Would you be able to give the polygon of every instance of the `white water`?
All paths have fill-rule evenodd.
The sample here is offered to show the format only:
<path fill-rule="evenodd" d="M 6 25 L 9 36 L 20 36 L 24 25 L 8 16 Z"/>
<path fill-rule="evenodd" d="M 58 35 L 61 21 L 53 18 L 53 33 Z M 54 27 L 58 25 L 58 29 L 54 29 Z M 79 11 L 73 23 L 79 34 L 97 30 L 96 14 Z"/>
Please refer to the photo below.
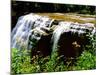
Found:
<path fill-rule="evenodd" d="M 89 33 L 85 30 L 90 30 L 88 31 L 92 33 L 92 35 L 95 34 L 95 29 L 93 29 L 94 27 L 94 25 L 89 23 L 83 24 L 76 23 L 66 22 L 60 22 L 59 24 L 55 29 L 52 36 L 53 48 L 52 46 L 53 50 L 53 51 L 57 50 L 58 45 L 57 45 L 62 33 L 67 32 L 65 33 L 70 32 L 71 32 L 72 35 L 77 33 L 79 38 L 81 36 L 84 35 L 82 34 Z"/>
<path fill-rule="evenodd" d="M 32 40 L 33 39 L 40 40 L 42 35 L 47 35 L 46 31 L 45 31 L 40 28 L 43 28 L 47 30 L 49 30 L 52 24 L 52 23 L 54 20 L 47 17 L 43 16 L 36 15 L 31 13 L 31 14 L 26 15 L 22 16 L 19 18 L 17 23 L 11 34 L 11 47 L 14 48 L 20 49 L 24 47 L 26 50 L 27 48 L 30 49 L 32 48 L 32 45 L 28 43 L 30 42 L 29 40 L 30 36 Z M 87 30 L 93 34 L 95 34 L 96 31 L 95 30 L 94 25 L 89 23 L 83 24 L 68 22 L 61 21 L 63 22 L 59 22 L 59 23 L 55 28 L 55 29 L 52 34 L 51 42 L 53 42 L 53 48 L 52 46 L 53 51 L 56 50 L 57 50 L 58 44 L 58 42 L 60 38 L 62 33 L 66 32 L 70 32 L 69 31 L 73 34 L 76 34 L 77 32 L 78 36 L 84 35 L 82 34 L 87 33 Z"/>
<path fill-rule="evenodd" d="M 57 50 L 57 45 L 61 35 L 63 32 L 70 29 L 70 24 L 72 23 L 68 22 L 60 22 L 59 24 L 54 31 L 52 37 L 53 45 L 52 49 L 53 47 L 53 51 L 56 50 Z"/>
<path fill-rule="evenodd" d="M 32 33 L 32 31 L 30 31 L 34 28 L 35 28 L 39 27 L 37 28 L 44 27 L 50 27 L 51 24 L 53 20 L 52 20 L 47 17 L 42 17 L 38 15 L 32 14 L 33 13 L 26 15 L 22 16 L 19 18 L 17 23 L 11 34 L 11 47 L 14 48 L 21 49 L 23 47 L 26 49 L 28 45 L 29 37 Z M 34 37 L 39 38 L 41 37 L 39 37 L 34 34 L 33 35 Z"/>

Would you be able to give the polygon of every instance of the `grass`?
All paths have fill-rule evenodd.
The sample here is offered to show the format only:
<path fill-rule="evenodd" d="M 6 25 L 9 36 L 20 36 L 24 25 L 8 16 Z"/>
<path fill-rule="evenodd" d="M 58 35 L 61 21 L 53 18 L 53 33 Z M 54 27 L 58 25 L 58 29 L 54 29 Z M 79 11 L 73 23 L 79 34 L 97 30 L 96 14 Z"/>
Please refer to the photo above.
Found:
<path fill-rule="evenodd" d="M 80 55 L 82 56 L 78 57 L 76 63 L 75 61 L 73 65 L 72 60 L 66 62 L 66 64 L 62 61 L 59 60 L 61 59 L 54 59 L 56 58 L 50 59 L 50 56 L 43 58 L 39 56 L 35 56 L 34 61 L 31 65 L 30 60 L 30 58 L 28 56 L 24 57 L 18 57 L 12 58 L 12 63 L 11 65 L 12 67 L 11 66 L 12 70 L 12 74 L 21 74 L 25 73 L 23 74 L 34 73 L 48 72 L 52 72 L 67 71 L 82 70 L 88 70 L 95 69 L 96 67 L 96 56 L 93 56 L 92 53 L 88 52 L 89 51 L 85 51 Z M 17 62 L 13 62 L 14 60 Z"/>
<path fill-rule="evenodd" d="M 62 59 L 62 56 L 58 56 L 58 53 L 57 52 L 53 52 L 52 55 L 53 56 L 42 57 L 41 55 L 37 55 L 33 56 L 32 62 L 30 61 L 31 59 L 29 53 L 31 53 L 27 50 L 18 50 L 13 48 L 12 51 L 11 57 L 12 55 L 11 70 L 12 74 L 23 74 L 34 73 L 49 72 L 54 72 L 69 71 L 84 70 L 89 70 L 96 69 L 96 44 L 95 40 L 96 42 L 95 36 L 94 38 L 92 37 L 90 38 L 91 40 L 89 45 L 86 45 L 86 47 L 84 47 L 84 49 L 81 55 L 78 57 L 74 59 L 69 58 L 70 59 L 66 58 L 67 60 L 65 63 Z M 73 61 L 74 60 L 74 63 Z"/>
<path fill-rule="evenodd" d="M 45 57 L 40 56 L 42 55 L 37 55 L 33 56 L 33 57 L 31 60 L 30 55 L 30 51 L 26 50 L 24 49 L 26 48 L 22 48 L 22 50 L 20 50 L 13 48 L 12 49 L 11 58 L 12 56 L 11 65 L 11 74 L 25 74 L 34 73 L 49 72 L 54 72 L 69 71 L 84 70 L 89 70 L 96 69 L 96 41 L 95 36 L 91 36 L 93 37 L 90 37 L 90 44 L 85 46 L 83 49 L 83 51 L 80 56 L 74 59 L 70 58 L 66 58 L 67 60 L 65 63 L 62 59 L 62 56 L 59 56 L 57 52 L 53 52 L 51 56 L 49 55 Z M 87 16 L 80 14 L 69 14 L 65 13 L 61 14 L 53 13 L 39 13 L 37 14 L 42 15 L 49 16 L 51 18 L 61 20 L 76 22 L 83 23 L 91 23 L 95 24 L 96 23 L 95 16 L 96 15 L 85 15 Z M 87 20 L 81 20 L 80 17 L 83 18 L 94 18 L 94 20 L 90 20 L 86 21 Z M 36 45 L 34 42 L 33 45 Z M 79 17 L 76 16 L 81 16 Z M 31 61 L 32 60 L 34 61 Z"/>

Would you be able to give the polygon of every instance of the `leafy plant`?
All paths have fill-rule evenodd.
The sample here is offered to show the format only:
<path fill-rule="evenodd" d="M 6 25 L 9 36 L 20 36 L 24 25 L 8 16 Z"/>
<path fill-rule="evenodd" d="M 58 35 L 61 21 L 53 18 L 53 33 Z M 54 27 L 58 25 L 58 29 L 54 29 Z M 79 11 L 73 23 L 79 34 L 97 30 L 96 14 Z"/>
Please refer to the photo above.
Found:
<path fill-rule="evenodd" d="M 11 65 L 11 69 L 13 74 L 25 73 L 36 72 L 37 68 L 37 63 L 31 64 L 30 63 L 30 57 L 27 50 L 22 50 L 12 49 L 12 56 L 11 54 L 12 58 Z M 35 65 L 35 66 L 34 67 L 34 65 Z M 35 69 L 36 69 L 36 70 L 35 71 Z"/>
<path fill-rule="evenodd" d="M 18 50 L 14 48 L 12 48 L 12 52 L 11 55 L 12 59 L 11 64 L 11 70 L 12 74 L 17 74 L 30 73 L 34 73 L 49 72 L 55 72 L 62 71 L 77 70 L 84 70 L 95 69 L 96 67 L 96 40 L 95 36 L 92 36 L 88 35 L 90 40 L 89 42 L 91 42 L 88 45 L 84 46 L 84 49 L 81 55 L 75 59 L 74 63 L 72 63 L 73 59 L 71 58 L 66 58 L 67 60 L 65 63 L 63 59 L 62 61 L 62 57 L 64 57 L 59 55 L 58 54 L 57 50 L 53 50 L 55 51 L 51 53 L 51 57 L 50 55 L 45 57 L 43 57 L 40 55 L 34 55 L 32 59 L 30 57 L 30 51 L 28 50 Z M 32 62 L 30 61 L 33 60 Z"/>

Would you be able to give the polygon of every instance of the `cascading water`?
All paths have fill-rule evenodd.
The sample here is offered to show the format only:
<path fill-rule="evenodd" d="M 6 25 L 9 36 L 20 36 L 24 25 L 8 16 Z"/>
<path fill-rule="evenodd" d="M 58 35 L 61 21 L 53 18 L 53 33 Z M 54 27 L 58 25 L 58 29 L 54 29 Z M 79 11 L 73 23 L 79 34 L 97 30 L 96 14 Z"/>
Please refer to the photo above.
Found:
<path fill-rule="evenodd" d="M 53 22 L 55 22 L 55 20 L 44 16 L 40 16 L 35 14 L 31 14 L 33 13 L 26 15 L 22 16 L 19 18 L 17 23 L 11 34 L 11 46 L 12 48 L 16 48 L 20 50 L 23 48 L 30 50 L 35 48 L 37 44 L 38 41 L 39 43 L 39 39 L 40 41 L 43 35 L 44 37 L 50 35 L 51 33 L 51 43 L 53 43 L 52 46 L 52 52 L 55 52 L 58 48 L 58 43 L 63 33 L 70 33 L 69 32 L 72 34 L 69 36 L 75 37 L 73 36 L 74 34 L 76 38 L 77 37 L 85 36 L 87 33 L 91 33 L 89 34 L 94 35 L 96 31 L 94 25 L 89 23 L 83 24 L 75 23 L 71 22 L 57 21 L 56 25 L 53 25 Z M 65 34 L 67 35 L 69 34 Z M 65 38 L 67 38 L 66 36 Z M 71 40 L 70 38 L 69 40 Z"/>
<path fill-rule="evenodd" d="M 53 47 L 53 51 L 56 50 L 57 50 L 58 45 L 57 45 L 62 33 L 66 33 L 71 32 L 72 36 L 73 35 L 77 34 L 77 37 L 81 37 L 81 36 L 90 32 L 92 36 L 93 35 L 95 34 L 95 30 L 94 25 L 90 23 L 82 24 L 75 23 L 69 22 L 59 22 L 59 24 L 55 29 L 52 36 Z M 67 38 L 67 37 L 66 36 L 66 38 Z"/>
<path fill-rule="evenodd" d="M 61 35 L 65 30 L 69 30 L 71 28 L 69 28 L 71 23 L 69 22 L 60 22 L 59 24 L 54 31 L 52 37 L 53 47 L 53 51 L 56 50 L 57 50 L 57 45 Z"/>
<path fill-rule="evenodd" d="M 32 13 L 24 16 L 22 16 L 19 18 L 17 23 L 11 34 L 11 47 L 14 48 L 21 49 L 23 46 L 26 50 L 27 49 L 29 45 L 28 45 L 30 34 L 31 36 L 33 32 L 33 28 L 34 30 L 33 38 L 31 39 L 35 38 L 39 40 L 41 38 L 41 34 L 39 37 L 37 31 L 39 31 L 41 27 L 50 27 L 51 23 L 52 23 L 53 19 L 49 19 L 48 17 L 42 17 L 38 15 L 32 14 Z"/>
<path fill-rule="evenodd" d="M 34 15 L 32 14 L 27 14 L 29 15 L 22 16 L 19 18 L 17 23 L 11 34 L 11 46 L 12 48 L 16 48 L 19 49 L 23 46 L 28 47 L 26 46 L 27 44 L 29 34 L 29 30 L 30 31 L 34 21 L 38 18 L 40 17 L 37 15 L 32 16 Z"/>

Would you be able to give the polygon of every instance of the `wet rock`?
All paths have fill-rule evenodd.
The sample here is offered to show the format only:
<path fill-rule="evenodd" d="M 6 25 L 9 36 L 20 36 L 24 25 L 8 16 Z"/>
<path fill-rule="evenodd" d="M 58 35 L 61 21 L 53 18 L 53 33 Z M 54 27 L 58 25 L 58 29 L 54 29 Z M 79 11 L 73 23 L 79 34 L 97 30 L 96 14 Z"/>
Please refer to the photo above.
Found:
<path fill-rule="evenodd" d="M 89 36 L 86 35 L 90 34 L 88 35 L 94 35 L 96 31 L 94 25 L 89 23 L 82 24 L 69 22 L 65 21 L 59 20 L 50 19 L 49 17 L 45 16 L 41 16 L 34 14 L 31 13 L 31 14 L 26 15 L 19 18 L 18 23 L 17 22 L 16 26 L 12 32 L 12 47 L 18 48 L 22 46 L 17 46 L 16 38 L 19 37 L 21 41 L 22 40 L 24 39 L 24 43 L 25 41 L 26 43 L 25 47 L 26 46 L 28 50 L 31 50 L 31 56 L 35 55 L 36 54 L 41 54 L 43 56 L 51 55 L 52 52 L 55 51 L 59 52 L 60 55 L 63 55 L 67 57 L 74 57 L 79 56 L 79 55 L 82 51 L 82 47 L 87 44 L 87 41 L 89 41 Z"/>

